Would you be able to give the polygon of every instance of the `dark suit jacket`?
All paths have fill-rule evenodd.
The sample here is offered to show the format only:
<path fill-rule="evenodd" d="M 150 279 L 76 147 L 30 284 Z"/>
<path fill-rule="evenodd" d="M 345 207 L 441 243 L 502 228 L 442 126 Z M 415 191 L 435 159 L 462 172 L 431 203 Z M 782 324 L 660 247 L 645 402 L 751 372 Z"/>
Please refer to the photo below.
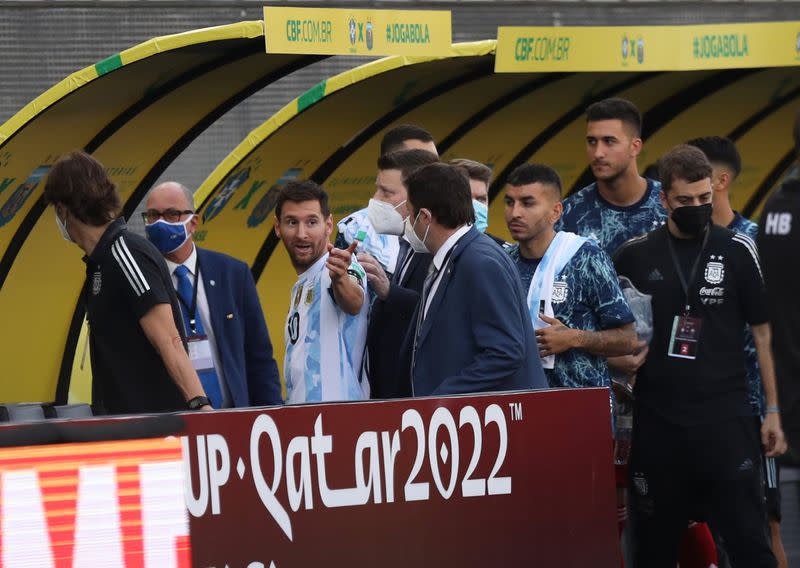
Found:
<path fill-rule="evenodd" d="M 196 247 L 209 308 L 210 316 L 223 373 L 235 407 L 274 405 L 283 403 L 279 375 L 266 325 L 251 271 L 245 263 L 226 255 Z"/>
<path fill-rule="evenodd" d="M 413 374 L 414 396 L 457 394 L 547 387 L 529 314 L 517 270 L 507 254 L 488 237 L 471 228 L 460 240 L 451 254 L 420 330 Z M 409 371 L 416 324 L 411 324 L 404 346 L 402 367 Z M 414 317 L 414 323 L 422 306 L 419 301 Z"/>
<path fill-rule="evenodd" d="M 376 299 L 371 309 L 367 340 L 367 345 L 369 356 L 369 379 L 372 398 L 399 398 L 411 396 L 411 388 L 409 375 L 400 376 L 397 371 L 401 347 L 411 324 L 414 312 L 420 296 L 432 255 L 428 254 L 414 254 L 401 281 L 390 285 L 389 294 L 385 300 Z"/>

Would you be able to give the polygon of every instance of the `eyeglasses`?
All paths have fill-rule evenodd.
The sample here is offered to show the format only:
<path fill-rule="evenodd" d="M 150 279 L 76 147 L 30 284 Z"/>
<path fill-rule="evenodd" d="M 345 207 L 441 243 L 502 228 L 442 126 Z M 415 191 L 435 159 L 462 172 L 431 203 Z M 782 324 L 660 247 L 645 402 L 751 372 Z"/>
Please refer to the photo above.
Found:
<path fill-rule="evenodd" d="M 143 212 L 142 213 L 142 217 L 145 223 L 148 224 L 154 223 L 163 217 L 168 222 L 176 222 L 180 221 L 181 216 L 189 214 L 194 214 L 194 211 L 190 210 L 179 210 L 168 208 L 167 210 L 161 211 L 154 209 L 149 209 Z"/>

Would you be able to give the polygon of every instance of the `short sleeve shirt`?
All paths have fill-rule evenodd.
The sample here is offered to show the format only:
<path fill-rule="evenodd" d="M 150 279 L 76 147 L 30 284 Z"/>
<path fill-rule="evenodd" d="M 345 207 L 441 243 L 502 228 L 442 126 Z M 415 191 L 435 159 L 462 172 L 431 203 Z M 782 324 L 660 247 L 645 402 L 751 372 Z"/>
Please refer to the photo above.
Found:
<path fill-rule="evenodd" d="M 754 415 L 759 416 L 763 415 L 764 403 L 764 393 L 761 378 L 757 352 L 753 335 L 749 324 L 745 329 L 745 356 L 747 368 L 748 392 L 749 402 Z M 744 217 L 740 213 L 735 212 L 734 220 L 728 225 L 728 229 L 737 233 L 742 233 L 749 237 L 753 241 L 757 240 L 758 230 L 758 225 Z"/>
<path fill-rule="evenodd" d="M 616 272 L 608 256 L 591 240 L 582 245 L 554 280 L 552 302 L 554 317 L 570 328 L 591 331 L 611 329 L 634 322 L 634 317 L 620 289 Z M 610 385 L 610 377 L 606 359 L 581 350 L 571 349 L 555 356 L 554 369 L 544 369 L 550 386 L 570 388 L 583 387 L 606 387 Z M 521 257 L 518 245 L 507 250 L 519 271 L 526 297 L 539 262 Z"/>
<path fill-rule="evenodd" d="M 348 314 L 339 308 L 334 300 L 330 275 L 326 265 L 327 253 L 301 275 L 291 290 L 289 314 L 286 321 L 284 370 L 287 392 L 287 404 L 297 403 L 357 400 L 367 398 L 367 384 L 360 381 L 359 376 L 365 348 L 369 302 L 365 300 L 359 313 L 355 315 Z M 354 257 L 348 273 L 362 288 L 366 296 L 366 274 Z"/>
<path fill-rule="evenodd" d="M 129 232 L 122 218 L 109 225 L 90 256 L 84 257 L 87 277 L 85 296 L 89 327 L 93 378 L 93 401 L 97 411 L 115 414 L 184 410 L 186 406 L 182 395 L 167 370 L 160 356 L 146 336 L 138 320 L 159 304 L 170 304 L 176 329 L 185 341 L 182 318 L 178 302 L 164 259 L 151 243 L 138 235 Z"/>
<path fill-rule="evenodd" d="M 701 251 L 702 239 L 679 239 L 672 237 L 665 226 L 625 244 L 614 257 L 617 273 L 629 278 L 637 289 L 652 296 L 653 318 L 653 336 L 645 362 L 639 370 L 635 387 L 636 403 L 677 424 L 693 425 L 753 414 L 748 401 L 743 329 L 747 323 L 757 325 L 767 322 L 766 300 L 760 264 L 754 243 L 749 237 L 712 224 L 707 246 Z M 696 359 L 688 359 L 668 356 L 668 345 L 677 316 L 683 315 L 687 300 L 669 251 L 667 239 L 671 239 L 680 265 L 689 282 L 689 267 L 699 255 L 697 274 L 689 283 L 690 316 L 701 319 Z"/>
<path fill-rule="evenodd" d="M 666 223 L 666 213 L 660 202 L 661 183 L 647 178 L 647 188 L 643 197 L 638 203 L 625 207 L 619 207 L 608 202 L 600 194 L 595 182 L 564 200 L 562 217 L 556 226 L 557 230 L 569 231 L 594 240 L 608 255 L 612 255 L 623 243 L 632 238 L 640 236 Z"/>
<path fill-rule="evenodd" d="M 800 296 L 797 290 L 797 284 L 800 280 L 800 265 L 797 261 L 800 248 L 800 165 L 797 165 L 765 205 L 759 220 L 758 248 L 763 260 L 772 332 L 772 343 L 778 391 L 784 428 L 792 435 L 800 437 L 800 363 Z M 796 448 L 799 437 L 789 441 Z"/>

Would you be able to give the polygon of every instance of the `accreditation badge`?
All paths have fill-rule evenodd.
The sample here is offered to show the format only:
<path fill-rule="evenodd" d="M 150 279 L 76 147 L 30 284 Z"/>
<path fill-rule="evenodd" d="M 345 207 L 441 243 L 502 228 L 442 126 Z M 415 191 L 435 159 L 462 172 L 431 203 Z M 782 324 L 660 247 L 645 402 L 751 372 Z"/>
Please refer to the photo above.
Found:
<path fill-rule="evenodd" d="M 702 325 L 702 318 L 685 315 L 683 316 L 675 316 L 667 352 L 668 356 L 692 360 L 696 359 L 698 351 L 700 332 Z"/>
<path fill-rule="evenodd" d="M 188 351 L 189 357 L 195 370 L 199 372 L 202 371 L 213 370 L 214 366 L 211 351 L 210 341 L 206 335 L 194 335 L 187 338 Z"/>

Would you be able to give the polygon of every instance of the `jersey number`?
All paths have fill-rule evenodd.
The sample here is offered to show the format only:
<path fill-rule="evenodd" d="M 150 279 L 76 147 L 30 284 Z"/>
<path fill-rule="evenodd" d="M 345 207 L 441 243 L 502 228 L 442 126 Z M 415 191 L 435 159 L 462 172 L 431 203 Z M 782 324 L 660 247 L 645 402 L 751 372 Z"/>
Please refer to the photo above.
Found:
<path fill-rule="evenodd" d="M 289 320 L 287 325 L 287 329 L 290 340 L 293 346 L 296 343 L 299 337 L 299 313 L 296 312 Z"/>

